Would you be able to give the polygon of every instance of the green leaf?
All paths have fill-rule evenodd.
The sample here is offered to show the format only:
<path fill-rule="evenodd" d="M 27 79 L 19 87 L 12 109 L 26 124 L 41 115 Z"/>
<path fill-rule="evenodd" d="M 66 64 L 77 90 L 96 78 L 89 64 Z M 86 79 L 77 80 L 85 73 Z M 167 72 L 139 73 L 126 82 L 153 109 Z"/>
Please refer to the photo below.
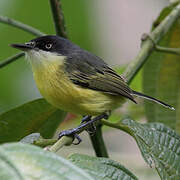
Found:
<path fill-rule="evenodd" d="M 180 105 L 180 56 L 171 54 L 157 52 L 153 52 L 149 59 L 144 67 L 143 76 L 143 87 L 145 94 L 150 95 L 163 101 L 175 107 L 177 111 L 171 111 L 157 104 L 150 102 L 145 102 L 146 115 L 149 122 L 161 122 L 176 130 L 180 133 L 180 111 L 178 110 Z M 172 47 L 176 48 L 180 47 L 180 22 L 179 18 L 174 25 L 162 40 L 161 40 L 159 45 L 168 47 Z M 164 9 L 154 24 L 154 27 L 158 25 L 171 11 L 174 5 L 172 5 Z"/>
<path fill-rule="evenodd" d="M 27 180 L 32 180 L 36 179 L 41 180 L 47 179 L 48 180 L 52 179 L 53 180 L 67 180 L 65 179 L 72 180 L 94 180 L 86 172 L 81 169 L 77 167 L 67 160 L 66 160 L 55 154 L 41 149 L 41 148 L 31 145 L 24 144 L 18 143 L 14 143 L 10 144 L 7 144 L 0 146 L 0 179 L 5 180 L 24 180 L 29 179 Z"/>
<path fill-rule="evenodd" d="M 40 134 L 41 133 L 33 133 L 31 134 L 26 136 L 19 141 L 22 143 L 33 144 L 34 142 L 42 138 Z"/>
<path fill-rule="evenodd" d="M 85 155 L 79 154 L 74 154 L 69 157 L 69 158 L 74 164 L 83 169 L 93 177 L 96 179 L 101 180 L 111 180 L 124 179 L 133 180 L 137 180 L 137 178 L 128 170 L 123 166 L 116 162 L 107 158 L 101 158 L 93 157 Z"/>
<path fill-rule="evenodd" d="M 129 119 L 127 119 L 122 121 L 122 123 L 128 127 L 130 131 L 130 133 L 135 139 L 138 145 L 145 160 L 151 167 L 155 167 L 159 174 L 162 180 L 167 180 L 171 179 L 174 180 L 178 180 L 180 176 L 180 136 L 173 130 L 160 123 L 155 123 L 141 124 Z"/>
<path fill-rule="evenodd" d="M 0 115 L 0 143 L 4 142 L 17 141 L 30 134 L 34 132 L 39 132 L 44 138 L 48 138 L 52 137 L 59 124 L 63 121 L 65 113 L 53 107 L 49 104 L 43 99 L 39 99 L 34 101 L 33 101 L 11 110 Z"/>

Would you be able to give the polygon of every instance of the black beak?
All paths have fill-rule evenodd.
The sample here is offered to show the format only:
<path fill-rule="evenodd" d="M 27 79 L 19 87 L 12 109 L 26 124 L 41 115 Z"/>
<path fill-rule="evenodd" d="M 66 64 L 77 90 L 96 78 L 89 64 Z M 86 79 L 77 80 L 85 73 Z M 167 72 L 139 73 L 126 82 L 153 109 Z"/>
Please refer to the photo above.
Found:
<path fill-rule="evenodd" d="M 26 44 L 11 44 L 10 46 L 14 48 L 16 48 L 23 51 L 27 51 L 33 49 L 33 46 Z"/>

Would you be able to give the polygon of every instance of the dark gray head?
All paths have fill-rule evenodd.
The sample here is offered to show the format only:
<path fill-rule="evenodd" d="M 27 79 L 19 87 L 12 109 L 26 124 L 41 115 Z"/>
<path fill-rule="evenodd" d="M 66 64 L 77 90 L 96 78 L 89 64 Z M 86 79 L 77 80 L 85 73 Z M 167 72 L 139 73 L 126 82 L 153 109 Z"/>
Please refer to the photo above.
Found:
<path fill-rule="evenodd" d="M 47 35 L 45 36 L 44 36 L 33 39 L 30 41 L 24 44 L 12 44 L 12 47 L 14 47 L 21 50 L 25 51 L 32 50 L 41 50 L 45 51 L 59 54 L 63 55 L 67 55 L 71 52 L 76 50 L 80 48 L 76 45 L 72 43 L 68 40 L 64 38 L 54 35 Z"/>
<path fill-rule="evenodd" d="M 40 62 L 55 59 L 56 59 L 60 58 L 56 56 L 63 56 L 66 60 L 66 64 L 75 64 L 80 67 L 80 64 L 85 63 L 86 63 L 95 67 L 102 67 L 106 66 L 106 64 L 103 60 L 89 52 L 80 48 L 80 47 L 74 44 L 68 40 L 64 38 L 58 36 L 52 35 L 46 35 L 48 36 L 44 36 L 33 39 L 31 41 L 24 44 L 12 44 L 12 47 L 25 51 L 30 60 L 36 63 L 36 62 Z"/>

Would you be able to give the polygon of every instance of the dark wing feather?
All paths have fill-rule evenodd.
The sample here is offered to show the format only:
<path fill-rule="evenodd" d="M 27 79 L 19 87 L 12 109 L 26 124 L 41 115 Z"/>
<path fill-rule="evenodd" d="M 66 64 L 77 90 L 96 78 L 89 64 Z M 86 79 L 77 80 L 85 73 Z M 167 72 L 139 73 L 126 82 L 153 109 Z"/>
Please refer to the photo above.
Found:
<path fill-rule="evenodd" d="M 120 95 L 125 97 L 128 98 L 134 102 L 136 102 L 135 101 L 131 95 L 132 91 L 125 82 L 121 76 L 120 76 L 113 70 L 103 61 L 98 57 L 86 51 L 83 51 L 83 53 L 78 52 L 71 54 L 71 56 L 67 58 L 66 63 L 66 73 L 67 71 L 69 77 L 72 81 L 74 83 L 78 85 L 83 87 L 100 91 L 108 93 L 114 95 Z"/>

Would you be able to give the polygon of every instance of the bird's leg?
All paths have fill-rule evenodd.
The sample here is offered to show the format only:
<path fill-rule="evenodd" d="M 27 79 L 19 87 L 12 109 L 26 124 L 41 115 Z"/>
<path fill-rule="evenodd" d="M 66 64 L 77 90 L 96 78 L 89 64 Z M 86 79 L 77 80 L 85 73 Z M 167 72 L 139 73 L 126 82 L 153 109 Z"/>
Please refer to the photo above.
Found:
<path fill-rule="evenodd" d="M 85 130 L 91 135 L 93 135 L 95 133 L 96 129 L 96 127 L 94 123 L 92 123 L 92 125 L 88 128 Z M 91 116 L 87 115 L 88 116 L 83 116 L 83 119 L 81 120 L 81 124 L 85 123 L 91 120 Z"/>
<path fill-rule="evenodd" d="M 88 116 L 83 116 L 82 120 L 81 121 L 81 125 L 83 123 L 91 120 L 91 116 L 87 115 Z"/>
<path fill-rule="evenodd" d="M 71 129 L 60 132 L 59 136 L 58 140 L 59 139 L 64 136 L 69 136 L 73 137 L 73 138 L 78 140 L 78 142 L 76 143 L 72 143 L 76 145 L 78 144 L 82 141 L 79 135 L 78 134 L 82 132 L 82 131 L 87 129 L 94 123 L 104 118 L 107 119 L 108 117 L 107 113 L 104 113 L 100 115 L 95 117 L 92 119 L 86 122 L 79 125 L 78 127 Z"/>
<path fill-rule="evenodd" d="M 97 126 L 95 123 L 93 123 L 90 128 L 87 129 L 87 133 L 88 132 L 90 136 L 94 136 L 96 132 L 96 128 L 97 130 L 96 126 Z M 107 111 L 105 114 L 107 115 L 103 118 L 107 120 L 108 120 L 109 116 L 111 115 L 111 111 Z M 98 123 L 98 126 L 103 126 L 102 125 L 101 123 Z"/>

